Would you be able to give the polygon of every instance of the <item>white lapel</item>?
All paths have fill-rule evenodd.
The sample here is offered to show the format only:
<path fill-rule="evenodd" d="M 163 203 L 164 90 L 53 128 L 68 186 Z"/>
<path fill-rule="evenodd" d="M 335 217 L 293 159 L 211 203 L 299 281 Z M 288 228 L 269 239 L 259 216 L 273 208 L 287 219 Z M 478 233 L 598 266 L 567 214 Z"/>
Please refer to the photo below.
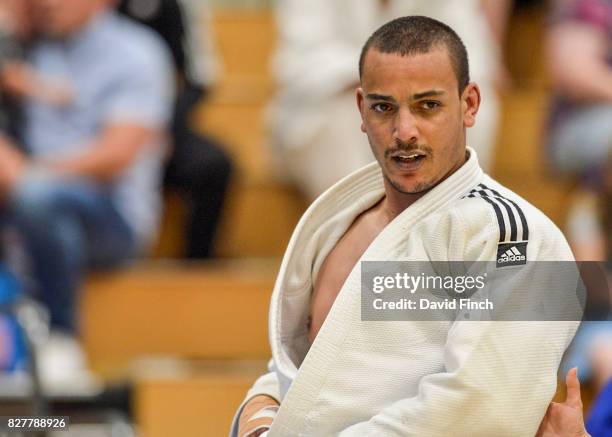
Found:
<path fill-rule="evenodd" d="M 340 347 L 351 330 L 351 324 L 360 319 L 360 294 L 361 262 L 357 263 L 347 278 L 313 344 L 302 362 L 299 362 L 308 349 L 305 329 L 313 280 L 313 267 L 319 264 L 359 213 L 376 203 L 383 194 L 382 176 L 378 165 L 374 163 L 345 178 L 325 193 L 311 206 L 298 225 L 289 245 L 274 290 L 270 312 L 270 339 L 282 393 L 291 385 L 283 399 L 269 436 L 288 435 L 300 430 L 305 432 L 309 414 L 327 373 L 341 351 Z M 481 181 L 483 173 L 478 164 L 475 152 L 470 149 L 470 158 L 462 167 L 395 218 L 370 245 L 360 260 L 395 260 L 403 248 L 397 246 L 397 235 L 406 234 L 415 223 L 451 202 L 458 199 Z"/>

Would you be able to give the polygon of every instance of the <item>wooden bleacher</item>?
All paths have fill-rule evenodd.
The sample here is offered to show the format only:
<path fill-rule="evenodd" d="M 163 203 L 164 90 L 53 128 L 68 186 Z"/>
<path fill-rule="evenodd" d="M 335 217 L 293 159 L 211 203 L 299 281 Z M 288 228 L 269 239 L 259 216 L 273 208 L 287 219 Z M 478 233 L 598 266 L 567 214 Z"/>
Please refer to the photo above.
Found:
<path fill-rule="evenodd" d="M 187 265 L 177 262 L 157 260 L 147 261 L 123 272 L 90 278 L 81 303 L 82 337 L 92 369 L 109 381 L 130 380 L 135 382 L 134 409 L 138 426 L 144 437 L 225 435 L 235 410 L 253 381 L 263 373 L 270 355 L 267 334 L 268 304 L 278 265 L 278 259 L 266 260 L 246 260 L 210 262 L 205 265 Z M 163 365 L 170 357 L 175 364 L 168 367 Z M 165 371 L 156 371 L 160 362 Z"/>
<path fill-rule="evenodd" d="M 293 186 L 278 180 L 265 144 L 264 110 L 274 89 L 268 70 L 268 62 L 275 38 L 273 16 L 267 11 L 216 11 L 213 28 L 223 68 L 220 83 L 207 102 L 193 115 L 196 127 L 223 140 L 234 159 L 237 171 L 229 193 L 216 251 L 223 258 L 218 262 L 190 265 L 159 260 L 180 255 L 183 245 L 179 224 L 184 216 L 182 204 L 176 196 L 168 195 L 162 234 L 153 258 L 123 272 L 94 277 L 89 281 L 81 304 L 83 339 L 91 366 L 96 372 L 110 380 L 129 378 L 136 380 L 135 411 L 138 426 L 145 437 L 185 436 L 214 436 L 226 434 L 235 409 L 256 377 L 263 373 L 270 354 L 267 339 L 267 312 L 270 295 L 280 260 L 293 229 L 306 205 Z M 133 364 L 144 357 L 173 357 L 180 365 L 161 374 L 142 370 Z"/>
<path fill-rule="evenodd" d="M 145 437 L 179 435 L 183 437 L 224 435 L 235 408 L 256 376 L 263 372 L 265 359 L 269 356 L 267 341 L 267 306 L 280 259 L 295 224 L 306 205 L 295 189 L 277 178 L 266 143 L 264 110 L 274 90 L 268 68 L 275 37 L 272 13 L 266 10 L 232 11 L 215 12 L 214 31 L 225 70 L 218 88 L 193 118 L 199 128 L 224 140 L 236 161 L 238 173 L 231 189 L 219 239 L 218 252 L 226 260 L 201 266 L 155 260 L 148 260 L 124 272 L 90 279 L 82 302 L 83 338 L 93 369 L 110 379 L 133 374 L 129 363 L 142 356 L 171 356 L 183 363 L 183 371 L 138 373 L 135 407 L 138 424 Z M 542 128 L 547 106 L 546 82 L 542 80 L 543 74 L 537 42 L 541 41 L 541 11 L 527 11 L 515 18 L 510 27 L 508 62 L 517 82 L 516 87 L 503 96 L 503 115 L 494 176 L 538 206 L 561 226 L 568 191 L 567 184 L 556 182 L 544 170 L 541 142 Z M 156 252 L 158 256 L 176 256 L 182 248 L 178 226 L 183 212 L 179 200 L 170 196 L 164 222 L 164 230 Z M 530 47 L 535 53 L 526 53 L 523 47 Z"/>
<path fill-rule="evenodd" d="M 82 331 L 87 353 L 94 369 L 101 373 L 111 375 L 126 367 L 131 360 L 146 355 L 178 356 L 193 359 L 265 359 L 269 357 L 267 333 L 268 304 L 278 265 L 277 260 L 243 260 L 239 261 L 223 261 L 192 265 L 169 261 L 149 261 L 121 272 L 91 278 L 81 304 L 82 316 Z"/>
<path fill-rule="evenodd" d="M 164 375 L 150 374 L 140 378 L 135 395 L 135 415 L 143 436 L 147 437 L 190 436 L 226 436 L 235 411 L 256 378 L 266 372 L 265 363 L 260 362 L 218 363 L 213 362 L 207 365 L 193 366 L 191 371 L 180 374 Z"/>

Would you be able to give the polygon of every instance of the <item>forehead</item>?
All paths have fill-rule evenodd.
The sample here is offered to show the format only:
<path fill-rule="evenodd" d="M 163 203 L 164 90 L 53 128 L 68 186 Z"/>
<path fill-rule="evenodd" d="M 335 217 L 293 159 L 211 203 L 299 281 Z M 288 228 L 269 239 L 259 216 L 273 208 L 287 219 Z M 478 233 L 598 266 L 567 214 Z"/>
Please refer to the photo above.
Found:
<path fill-rule="evenodd" d="M 458 90 L 458 83 L 448 51 L 443 46 L 424 53 L 419 53 L 403 56 L 396 53 L 383 53 L 374 48 L 369 49 L 364 60 L 361 82 L 362 88 L 369 93 L 378 93 L 388 95 L 392 95 L 403 92 L 417 93 L 433 89 L 443 90 L 449 92 Z"/>

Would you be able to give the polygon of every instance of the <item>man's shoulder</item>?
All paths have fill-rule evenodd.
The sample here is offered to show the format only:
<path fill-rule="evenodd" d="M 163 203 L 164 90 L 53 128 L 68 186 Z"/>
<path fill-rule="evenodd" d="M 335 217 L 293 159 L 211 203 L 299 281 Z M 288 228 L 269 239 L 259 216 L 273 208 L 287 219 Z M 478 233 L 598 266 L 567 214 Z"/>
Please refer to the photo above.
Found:
<path fill-rule="evenodd" d="M 116 59 L 121 61 L 121 65 L 137 65 L 144 66 L 143 64 L 151 66 L 155 64 L 164 63 L 168 63 L 170 59 L 170 55 L 163 39 L 152 30 L 145 26 L 121 15 L 112 11 L 109 16 L 104 31 L 104 35 L 105 43 L 110 50 L 109 54 Z"/>
<path fill-rule="evenodd" d="M 556 226 L 540 209 L 518 194 L 489 176 L 485 176 L 482 181 L 473 187 L 459 199 L 456 205 L 466 216 L 484 214 L 491 220 L 501 222 L 503 217 L 503 223 L 499 223 L 500 227 L 504 227 L 506 231 L 512 233 L 516 226 L 531 224 L 535 227 L 556 228 Z"/>
<path fill-rule="evenodd" d="M 540 254 L 544 254 L 556 249 L 566 252 L 567 244 L 564 236 L 554 222 L 535 206 L 515 192 L 487 176 L 482 181 L 473 187 L 454 204 L 451 209 L 455 214 L 459 216 L 468 238 L 472 237 L 489 240 L 491 244 L 496 244 L 498 251 L 498 258 L 508 251 L 513 253 L 520 252 L 526 256 L 528 244 L 531 249 L 530 254 L 537 254 L 536 258 L 541 258 Z"/>

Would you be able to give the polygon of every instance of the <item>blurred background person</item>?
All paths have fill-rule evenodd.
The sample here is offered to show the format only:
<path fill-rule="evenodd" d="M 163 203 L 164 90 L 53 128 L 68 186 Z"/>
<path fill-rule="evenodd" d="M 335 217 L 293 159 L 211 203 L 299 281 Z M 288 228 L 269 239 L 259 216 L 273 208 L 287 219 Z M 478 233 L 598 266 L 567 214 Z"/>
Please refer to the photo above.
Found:
<path fill-rule="evenodd" d="M 567 230 L 568 238 L 578 260 L 610 260 L 611 255 L 612 227 L 610 222 L 612 214 L 612 97 L 612 2 L 608 0 L 556 0 L 553 4 L 552 21 L 548 34 L 547 55 L 554 92 L 553 106 L 549 129 L 548 150 L 552 163 L 557 170 L 575 176 L 578 182 L 578 192 L 572 205 L 568 205 Z"/>
<path fill-rule="evenodd" d="M 209 258 L 214 254 L 214 243 L 232 171 L 231 159 L 222 146 L 210 137 L 195 131 L 191 117 L 196 106 L 202 102 L 213 79 L 215 64 L 209 34 L 206 30 L 206 10 L 202 1 L 154 0 L 122 0 L 118 6 L 121 12 L 156 31 L 166 43 L 173 56 L 178 87 L 171 130 L 173 143 L 165 172 L 164 185 L 177 191 L 185 201 L 188 211 L 188 216 L 184 228 L 184 239 L 186 243 L 186 257 L 198 259 Z"/>
<path fill-rule="evenodd" d="M 279 33 L 278 47 L 273 67 L 279 89 L 271 109 L 272 141 L 280 156 L 281 165 L 311 200 L 342 177 L 373 160 L 364 135 L 359 130 L 360 121 L 355 110 L 354 90 L 358 86 L 356 63 L 359 56 L 360 43 L 379 25 L 396 17 L 408 15 L 425 15 L 443 21 L 455 29 L 465 43 L 470 54 L 470 75 L 480 87 L 483 98 L 477 125 L 468 136 L 468 145 L 476 149 L 481 166 L 487 171 L 491 170 L 498 118 L 498 101 L 495 84 L 507 80 L 501 57 L 501 46 L 511 5 L 510 0 L 469 0 L 458 2 L 443 0 L 402 1 L 398 0 L 370 0 L 359 2 L 359 8 L 350 0 L 315 0 L 307 2 L 296 0 L 279 0 L 276 12 Z"/>
<path fill-rule="evenodd" d="M 52 94 L 44 98 L 28 97 L 23 102 L 23 130 L 19 136 L 27 153 L 5 136 L 0 143 L 0 194 L 2 219 L 16 229 L 24 243 L 41 299 L 50 311 L 52 334 L 41 354 L 41 375 L 43 383 L 49 391 L 78 388 L 78 381 L 85 386 L 92 382 L 84 370 L 83 356 L 77 341 L 78 325 L 75 312 L 77 296 L 85 271 L 92 268 L 112 268 L 145 251 L 156 234 L 160 210 L 160 183 L 166 125 L 170 117 L 174 92 L 170 58 L 163 44 L 154 33 L 118 15 L 112 10 L 113 0 L 35 0 L 34 5 L 45 19 L 39 21 L 41 35 L 28 51 L 28 59 L 35 73 L 47 78 Z"/>
<path fill-rule="evenodd" d="M 18 101 L 27 96 L 35 96 L 37 88 L 34 79 L 34 75 L 24 59 L 26 46 L 30 43 L 33 35 L 34 18 L 32 14 L 31 0 L 0 0 L 0 132 L 4 135 L 16 139 L 20 131 L 21 115 Z"/>
<path fill-rule="evenodd" d="M 553 88 L 553 103 L 549 126 L 547 152 L 555 170 L 573 176 L 577 182 L 577 189 L 568 208 L 566 224 L 568 238 L 577 259 L 587 261 L 610 261 L 612 234 L 611 218 L 612 214 L 612 0 L 557 0 L 552 3 L 551 17 L 546 46 L 548 66 Z M 612 321 L 588 321 L 582 323 L 562 365 L 563 371 L 577 365 L 581 380 L 591 381 L 595 393 L 599 393 L 587 420 L 587 429 L 593 436 L 609 435 L 611 411 L 609 401 L 612 391 Z"/>

